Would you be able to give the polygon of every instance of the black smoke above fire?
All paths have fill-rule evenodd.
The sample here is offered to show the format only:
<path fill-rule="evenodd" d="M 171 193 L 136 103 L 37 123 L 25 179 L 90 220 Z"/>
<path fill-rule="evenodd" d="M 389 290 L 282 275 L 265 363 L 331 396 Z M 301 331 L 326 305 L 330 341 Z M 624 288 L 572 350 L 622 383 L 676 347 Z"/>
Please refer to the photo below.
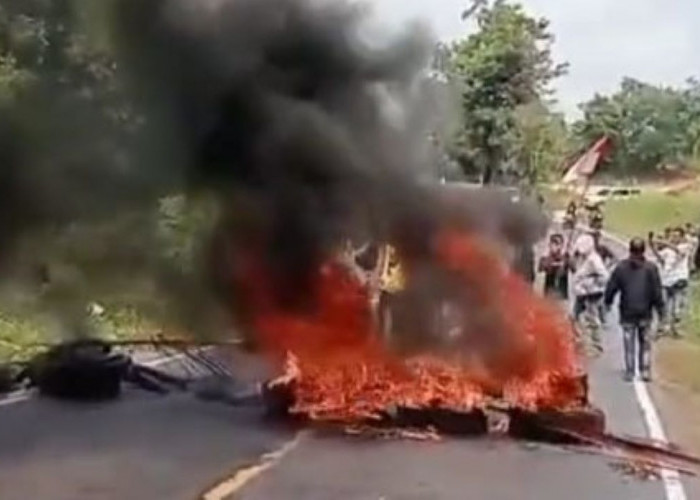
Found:
<path fill-rule="evenodd" d="M 409 25 L 393 37 L 373 35 L 368 6 L 348 1 L 300 0 L 110 0 L 105 7 L 119 72 L 142 119 L 136 140 L 129 141 L 125 165 L 90 160 L 58 171 L 46 158 L 38 162 L 26 151 L 39 150 L 30 134 L 10 143 L 20 146 L 5 168 L 0 173 L 10 184 L 0 187 L 0 193 L 11 193 L 1 203 L 0 224 L 18 234 L 39 224 L 59 224 L 148 210 L 162 195 L 213 193 L 220 208 L 220 227 L 232 252 L 257 241 L 267 262 L 283 282 L 282 290 L 304 290 L 309 274 L 347 238 L 393 241 L 407 258 L 429 261 L 431 236 L 446 220 L 522 243 L 534 239 L 541 221 L 529 210 L 513 211 L 505 199 L 483 194 L 478 203 L 461 201 L 423 183 L 420 177 L 435 170 L 430 134 L 442 128 L 441 88 L 426 76 L 433 46 L 429 34 L 419 25 Z M 63 132 L 56 136 L 75 146 L 81 142 L 80 131 L 109 134 L 84 122 L 81 127 L 65 127 L 79 118 L 65 112 L 47 126 Z M 127 231 L 110 246 L 154 253 L 153 238 L 139 246 L 138 235 Z M 219 252 L 214 266 L 223 261 Z"/>
<path fill-rule="evenodd" d="M 287 278 L 299 281 L 349 235 L 380 235 L 395 227 L 396 211 L 409 213 L 419 198 L 414 177 L 427 165 L 428 120 L 423 105 L 425 79 L 423 73 L 430 55 L 430 43 L 425 31 L 415 27 L 380 47 L 362 39 L 366 12 L 353 3 L 300 0 L 247 0 L 196 2 L 184 0 L 124 1 L 118 3 L 115 20 L 121 53 L 151 114 L 153 139 L 146 144 L 165 149 L 148 155 L 177 163 L 187 172 L 188 187 L 214 189 L 236 211 L 236 199 L 243 196 L 253 204 L 245 209 L 253 214 L 252 229 L 263 232 L 270 262 Z"/>
<path fill-rule="evenodd" d="M 147 144 L 166 148 L 149 156 L 182 164 L 191 187 L 215 189 L 236 210 L 235 199 L 243 194 L 251 203 L 255 230 L 262 231 L 270 262 L 287 278 L 300 280 L 348 236 L 394 241 L 410 256 L 427 255 L 429 236 L 446 211 L 464 212 L 461 222 L 479 226 L 478 210 L 454 203 L 447 206 L 434 191 L 419 186 L 419 175 L 431 170 L 429 134 L 437 129 L 439 108 L 426 73 L 431 54 L 431 39 L 419 25 L 409 26 L 394 39 L 382 43 L 366 38 L 367 10 L 362 4 L 340 1 L 294 0 L 212 0 L 207 2 L 184 0 L 125 0 L 117 3 L 115 27 L 122 55 L 152 113 L 153 137 Z M 507 204 L 489 199 L 493 214 L 502 214 Z"/>

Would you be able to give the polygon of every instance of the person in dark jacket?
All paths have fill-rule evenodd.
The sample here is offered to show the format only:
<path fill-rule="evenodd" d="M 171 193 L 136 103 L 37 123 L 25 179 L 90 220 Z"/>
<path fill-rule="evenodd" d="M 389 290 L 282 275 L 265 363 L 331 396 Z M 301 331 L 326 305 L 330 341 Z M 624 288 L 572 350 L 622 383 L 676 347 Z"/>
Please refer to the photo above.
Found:
<path fill-rule="evenodd" d="M 645 259 L 646 245 L 643 239 L 633 238 L 629 246 L 629 257 L 618 264 L 614 270 L 606 288 L 604 300 L 607 309 L 609 310 L 617 294 L 620 294 L 619 308 L 620 320 L 624 335 L 625 380 L 633 381 L 635 371 L 635 349 L 637 352 L 637 359 L 642 378 L 645 382 L 651 381 L 651 338 L 650 333 L 653 314 L 655 309 L 660 318 L 664 318 L 664 304 L 659 270 L 655 264 Z"/>

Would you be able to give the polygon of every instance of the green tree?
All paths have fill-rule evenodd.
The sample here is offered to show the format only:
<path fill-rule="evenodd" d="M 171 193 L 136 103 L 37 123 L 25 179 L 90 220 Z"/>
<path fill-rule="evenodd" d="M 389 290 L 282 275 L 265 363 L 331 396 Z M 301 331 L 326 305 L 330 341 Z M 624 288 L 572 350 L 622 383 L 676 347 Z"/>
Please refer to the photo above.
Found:
<path fill-rule="evenodd" d="M 611 95 L 597 95 L 589 101 L 582 104 L 583 118 L 574 125 L 574 133 L 579 144 L 589 143 L 604 134 L 612 138 L 615 144 L 614 151 L 608 162 L 609 171 L 616 175 L 633 176 L 648 175 L 667 165 L 685 166 L 697 159 L 700 147 L 700 85 L 692 79 L 683 88 L 676 88 L 650 85 L 627 77 L 622 82 L 619 89 Z"/>
<path fill-rule="evenodd" d="M 518 168 L 515 173 L 523 183 L 532 185 L 553 180 L 554 176 L 560 173 L 563 160 L 570 154 L 572 146 L 567 126 L 563 116 L 552 112 L 540 102 L 536 102 L 521 106 L 515 110 L 515 138 L 514 145 L 515 161 Z"/>
<path fill-rule="evenodd" d="M 21 144 L 21 161 L 0 161 L 0 195 L 0 208 L 11 207 L 0 215 L 0 261 L 13 265 L 0 267 L 14 278 L 13 285 L 24 285 L 20 310 L 25 302 L 68 316 L 83 310 L 84 302 L 123 292 L 134 305 L 154 301 L 151 282 L 161 277 L 156 273 L 185 274 L 192 271 L 185 267 L 195 257 L 191 234 L 201 226 L 198 209 L 168 199 L 159 204 L 149 183 L 153 170 L 139 169 L 131 156 L 140 120 L 126 92 L 108 44 L 99 38 L 92 21 L 99 12 L 98 3 L 91 0 L 7 0 L 0 3 L 0 138 L 3 145 Z M 50 284 L 47 289 L 36 281 L 34 269 L 49 267 Z M 2 309 L 13 309 L 9 300 L 2 300 Z M 14 181 L 23 188 L 18 194 L 12 191 Z M 134 210 L 126 209 L 138 203 Z"/>
<path fill-rule="evenodd" d="M 517 110 L 524 106 L 536 104 L 543 106 L 551 94 L 550 86 L 553 80 L 566 72 L 566 65 L 554 63 L 551 54 L 553 40 L 547 19 L 530 17 L 521 5 L 503 0 L 475 0 L 463 17 L 474 21 L 477 31 L 452 46 L 450 76 L 461 90 L 461 105 L 464 124 L 455 142 L 454 153 L 466 173 L 478 173 L 484 183 L 492 183 L 500 173 L 520 169 L 515 163 L 519 157 L 523 157 L 523 144 L 517 144 L 522 135 L 518 130 Z"/>

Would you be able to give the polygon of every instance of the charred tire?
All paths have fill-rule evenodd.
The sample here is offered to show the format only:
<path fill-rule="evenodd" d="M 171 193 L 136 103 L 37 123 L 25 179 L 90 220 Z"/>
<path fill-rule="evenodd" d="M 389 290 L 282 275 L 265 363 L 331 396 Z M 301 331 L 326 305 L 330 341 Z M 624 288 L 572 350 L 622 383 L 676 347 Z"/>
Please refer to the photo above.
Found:
<path fill-rule="evenodd" d="M 57 398 L 77 400 L 103 400 L 116 398 L 120 394 L 123 369 L 123 362 L 119 359 L 99 359 L 95 360 L 73 359 L 69 361 L 61 360 L 47 363 L 37 375 L 36 383 L 41 394 Z"/>
<path fill-rule="evenodd" d="M 121 389 L 121 382 L 130 364 L 129 357 L 111 353 L 109 347 L 97 342 L 76 342 L 57 346 L 34 361 L 31 370 L 31 379 L 41 394 L 57 398 L 76 400 L 104 400 L 118 397 Z"/>

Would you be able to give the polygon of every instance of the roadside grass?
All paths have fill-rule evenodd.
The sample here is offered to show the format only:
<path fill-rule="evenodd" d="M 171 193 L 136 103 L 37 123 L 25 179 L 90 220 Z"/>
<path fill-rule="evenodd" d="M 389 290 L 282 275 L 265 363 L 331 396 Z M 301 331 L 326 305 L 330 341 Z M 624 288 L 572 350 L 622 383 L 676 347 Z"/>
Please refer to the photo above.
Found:
<path fill-rule="evenodd" d="M 684 387 L 700 395 L 700 280 L 696 279 L 692 284 L 688 312 L 682 327 L 684 338 L 680 340 L 670 339 L 665 339 L 657 344 L 657 351 L 656 356 L 659 369 L 664 381 Z"/>
<path fill-rule="evenodd" d="M 666 226 L 685 224 L 687 222 L 700 223 L 700 192 L 694 190 L 676 194 L 667 194 L 656 192 L 647 192 L 635 198 L 627 200 L 612 200 L 607 203 L 605 209 L 605 225 L 611 232 L 628 237 L 637 236 L 646 237 L 649 231 L 661 232 Z"/>
<path fill-rule="evenodd" d="M 545 201 L 545 204 L 548 210 L 552 211 L 564 209 L 570 197 L 569 192 L 564 190 L 556 190 L 549 186 L 543 186 L 541 189 L 541 193 Z"/>
<path fill-rule="evenodd" d="M 690 339 L 696 342 L 700 345 L 700 278 L 697 278 L 692 281 L 689 299 L 688 312 L 684 329 L 688 334 Z"/>
<path fill-rule="evenodd" d="M 0 310 L 0 363 L 13 362 L 23 360 L 44 349 L 43 345 L 57 341 L 60 337 L 57 326 L 35 312 L 21 312 Z M 103 338 L 111 340 L 125 340 L 144 337 L 162 330 L 159 324 L 136 308 L 125 304 L 106 305 L 103 313 L 92 318 L 91 328 Z"/>
<path fill-rule="evenodd" d="M 8 313 L 0 312 L 0 363 L 18 361 L 26 358 L 38 350 L 37 343 L 46 342 L 47 338 L 44 330 L 36 319 L 30 319 Z"/>

